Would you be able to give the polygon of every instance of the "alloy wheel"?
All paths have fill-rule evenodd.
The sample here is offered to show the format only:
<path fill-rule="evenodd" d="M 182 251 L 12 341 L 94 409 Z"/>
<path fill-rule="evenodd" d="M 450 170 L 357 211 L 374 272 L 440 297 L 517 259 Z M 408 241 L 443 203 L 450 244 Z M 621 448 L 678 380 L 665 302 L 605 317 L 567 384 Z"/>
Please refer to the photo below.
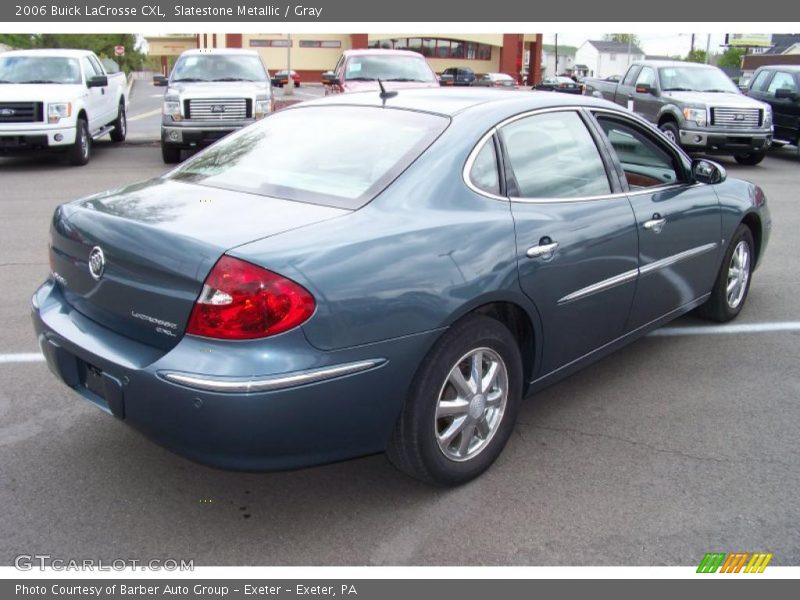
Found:
<path fill-rule="evenodd" d="M 737 244 L 732 255 L 728 270 L 728 274 L 726 292 L 726 298 L 728 306 L 732 309 L 738 308 L 743 299 L 746 291 L 750 273 L 750 248 L 746 241 L 742 240 Z"/>

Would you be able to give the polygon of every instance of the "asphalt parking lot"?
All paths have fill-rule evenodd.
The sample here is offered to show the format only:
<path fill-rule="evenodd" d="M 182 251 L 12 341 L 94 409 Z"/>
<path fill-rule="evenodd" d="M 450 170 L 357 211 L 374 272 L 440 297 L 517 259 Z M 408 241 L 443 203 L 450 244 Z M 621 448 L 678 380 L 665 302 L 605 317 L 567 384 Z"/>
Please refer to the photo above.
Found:
<path fill-rule="evenodd" d="M 58 558 L 193 559 L 197 565 L 369 564 L 673 565 L 697 564 L 707 551 L 769 551 L 776 565 L 800 564 L 800 376 L 800 331 L 707 334 L 695 317 L 684 317 L 673 325 L 694 328 L 684 335 L 648 337 L 526 401 L 514 436 L 494 467 L 476 481 L 451 491 L 429 487 L 396 472 L 381 455 L 292 472 L 253 474 L 226 472 L 200 466 L 167 452 L 73 394 L 54 379 L 42 361 L 7 358 L 38 351 L 29 318 L 29 296 L 48 274 L 47 231 L 52 210 L 61 202 L 166 172 L 158 146 L 134 137 L 129 144 L 97 143 L 88 167 L 68 167 L 54 157 L 1 160 L 0 357 L 0 455 L 0 564 L 11 564 L 17 554 L 48 554 Z M 772 153 L 759 167 L 742 167 L 722 157 L 730 176 L 751 179 L 765 188 L 773 216 L 772 239 L 762 266 L 755 274 L 748 302 L 736 324 L 800 322 L 800 276 L 797 269 L 800 163 L 792 148 Z M 157 88 L 141 87 L 143 97 L 128 114 L 144 114 L 158 107 Z"/>

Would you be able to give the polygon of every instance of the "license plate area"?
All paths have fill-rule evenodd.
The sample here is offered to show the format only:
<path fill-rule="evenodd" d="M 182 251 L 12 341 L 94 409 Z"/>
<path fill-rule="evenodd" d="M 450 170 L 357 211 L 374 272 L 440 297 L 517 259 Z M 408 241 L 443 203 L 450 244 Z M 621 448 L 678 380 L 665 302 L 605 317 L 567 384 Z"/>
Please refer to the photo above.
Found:
<path fill-rule="evenodd" d="M 124 405 L 123 386 L 120 380 L 89 363 L 78 359 L 78 368 L 80 383 L 77 390 L 86 398 L 101 408 L 121 419 L 124 418 Z"/>

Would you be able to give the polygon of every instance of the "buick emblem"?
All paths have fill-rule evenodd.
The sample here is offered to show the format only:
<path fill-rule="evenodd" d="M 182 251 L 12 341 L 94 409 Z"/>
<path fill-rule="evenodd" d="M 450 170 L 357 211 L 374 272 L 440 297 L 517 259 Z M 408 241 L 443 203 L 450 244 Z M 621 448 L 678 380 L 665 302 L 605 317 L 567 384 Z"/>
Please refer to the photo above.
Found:
<path fill-rule="evenodd" d="M 211 108 L 211 113 L 222 113 L 226 112 L 226 108 L 225 105 L 212 105 Z"/>
<path fill-rule="evenodd" d="M 10 108 L 2 108 L 4 109 L 0 109 L 0 116 L 13 116 L 16 112 L 14 109 Z"/>
<path fill-rule="evenodd" d="M 99 281 L 103 275 L 105 267 L 105 259 L 103 251 L 99 246 L 95 246 L 90 253 L 88 262 L 89 272 L 94 279 Z"/>

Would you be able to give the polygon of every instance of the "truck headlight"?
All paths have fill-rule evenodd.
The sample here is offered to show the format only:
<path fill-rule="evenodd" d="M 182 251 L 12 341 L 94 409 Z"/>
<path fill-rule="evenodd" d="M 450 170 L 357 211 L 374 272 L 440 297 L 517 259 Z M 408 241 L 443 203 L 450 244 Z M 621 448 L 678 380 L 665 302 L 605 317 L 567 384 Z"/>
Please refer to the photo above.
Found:
<path fill-rule="evenodd" d="M 162 113 L 166 116 L 170 116 L 173 121 L 181 121 L 183 117 L 182 118 L 180 103 L 179 101 L 165 101 L 163 104 Z"/>
<path fill-rule="evenodd" d="M 684 116 L 687 121 L 694 121 L 698 126 L 703 127 L 707 126 L 706 108 L 684 108 L 683 111 Z"/>
<path fill-rule="evenodd" d="M 764 127 L 772 127 L 773 123 L 772 118 L 773 120 L 772 109 L 770 105 L 766 105 L 764 109 Z"/>
<path fill-rule="evenodd" d="M 56 124 L 63 118 L 69 118 L 71 115 L 71 102 L 61 102 L 59 103 L 48 103 L 48 123 L 52 124 Z"/>
<path fill-rule="evenodd" d="M 269 99 L 256 100 L 255 105 L 255 109 L 254 113 L 255 119 L 259 119 L 263 118 L 273 111 L 274 107 L 273 101 L 271 98 Z"/>

